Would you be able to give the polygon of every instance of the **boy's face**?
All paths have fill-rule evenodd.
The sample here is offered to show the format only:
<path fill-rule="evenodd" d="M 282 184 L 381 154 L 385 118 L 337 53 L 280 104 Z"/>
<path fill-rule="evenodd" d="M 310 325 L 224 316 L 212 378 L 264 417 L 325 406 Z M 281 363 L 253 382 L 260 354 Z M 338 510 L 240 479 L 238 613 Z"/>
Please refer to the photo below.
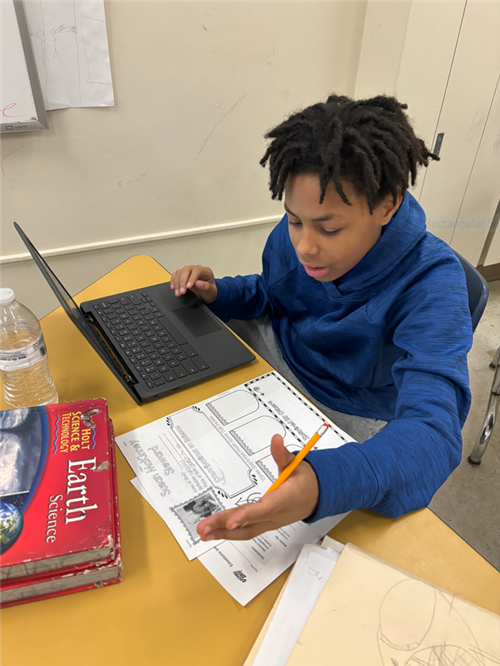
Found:
<path fill-rule="evenodd" d="M 370 214 L 366 199 L 356 193 L 352 185 L 346 181 L 342 181 L 343 190 L 352 206 L 345 204 L 337 192 L 333 183 L 329 183 L 323 203 L 319 204 L 320 196 L 319 176 L 314 175 L 297 175 L 289 177 L 286 184 L 284 204 L 288 215 L 290 238 L 300 262 L 308 275 L 322 282 L 326 282 L 338 279 L 356 265 L 369 251 L 381 236 L 382 228 L 389 222 L 402 200 L 400 194 L 397 204 L 393 204 L 392 196 L 388 197 Z"/>

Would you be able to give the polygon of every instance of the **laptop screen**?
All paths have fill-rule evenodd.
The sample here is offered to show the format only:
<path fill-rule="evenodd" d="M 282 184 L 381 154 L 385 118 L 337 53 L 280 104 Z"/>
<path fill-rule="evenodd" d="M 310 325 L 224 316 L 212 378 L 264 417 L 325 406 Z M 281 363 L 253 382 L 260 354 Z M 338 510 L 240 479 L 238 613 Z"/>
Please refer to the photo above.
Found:
<path fill-rule="evenodd" d="M 14 222 L 15 227 L 38 267 L 44 276 L 65 311 L 74 323 L 81 331 L 94 337 L 94 333 L 82 314 L 77 305 L 36 249 L 18 224 Z"/>

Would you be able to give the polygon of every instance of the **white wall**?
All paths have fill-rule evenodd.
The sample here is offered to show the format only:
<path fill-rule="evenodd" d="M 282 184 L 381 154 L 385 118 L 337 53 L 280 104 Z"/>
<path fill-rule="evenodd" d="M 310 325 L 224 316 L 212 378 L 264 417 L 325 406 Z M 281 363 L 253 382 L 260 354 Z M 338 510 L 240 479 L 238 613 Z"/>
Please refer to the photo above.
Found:
<path fill-rule="evenodd" d="M 71 109 L 49 112 L 50 131 L 2 136 L 2 229 L 3 285 L 15 288 L 20 299 L 41 317 L 57 304 L 31 261 L 16 260 L 25 251 L 11 224 L 16 219 L 41 252 L 51 249 L 50 265 L 73 294 L 133 254 L 149 253 L 170 270 L 190 262 L 211 264 L 218 275 L 260 271 L 260 257 L 265 238 L 281 214 L 282 204 L 270 200 L 267 172 L 258 165 L 266 146 L 262 135 L 295 109 L 322 100 L 333 91 L 353 96 L 367 2 L 134 2 L 113 0 L 105 4 L 116 106 L 108 109 Z M 122 245 L 123 238 L 171 233 L 174 239 Z M 222 224 L 222 231 L 179 238 L 179 231 Z M 106 249 L 78 252 L 89 243 L 109 244 Z M 248 221 L 250 226 L 233 230 L 232 223 Z"/>

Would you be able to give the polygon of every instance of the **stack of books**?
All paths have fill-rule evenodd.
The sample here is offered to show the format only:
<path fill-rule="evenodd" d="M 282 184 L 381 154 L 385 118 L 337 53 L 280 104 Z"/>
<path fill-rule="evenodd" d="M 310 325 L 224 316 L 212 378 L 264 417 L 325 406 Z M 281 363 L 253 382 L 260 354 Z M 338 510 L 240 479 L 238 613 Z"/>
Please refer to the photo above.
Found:
<path fill-rule="evenodd" d="M 114 438 L 112 424 L 104 398 L 0 412 L 0 605 L 4 607 L 112 584 L 122 580 L 122 569 Z"/>

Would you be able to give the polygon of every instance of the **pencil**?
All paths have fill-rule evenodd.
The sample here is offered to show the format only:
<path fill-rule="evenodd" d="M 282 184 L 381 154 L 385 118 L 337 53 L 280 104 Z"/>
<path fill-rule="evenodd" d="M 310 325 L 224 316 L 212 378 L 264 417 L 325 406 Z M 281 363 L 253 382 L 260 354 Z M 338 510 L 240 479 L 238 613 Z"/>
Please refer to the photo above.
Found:
<path fill-rule="evenodd" d="M 289 477 L 299 464 L 310 451 L 316 443 L 322 436 L 330 426 L 326 423 L 323 424 L 296 456 L 292 462 L 286 467 L 266 492 L 265 495 L 275 490 L 282 485 L 285 480 Z"/>
<path fill-rule="evenodd" d="M 307 454 L 308 454 L 315 444 L 327 430 L 330 426 L 326 423 L 323 424 L 302 449 L 295 457 L 293 461 L 287 466 L 266 492 L 265 491 L 264 496 L 278 488 L 292 473 Z M 249 520 L 239 526 L 240 531 L 249 524 Z"/>

